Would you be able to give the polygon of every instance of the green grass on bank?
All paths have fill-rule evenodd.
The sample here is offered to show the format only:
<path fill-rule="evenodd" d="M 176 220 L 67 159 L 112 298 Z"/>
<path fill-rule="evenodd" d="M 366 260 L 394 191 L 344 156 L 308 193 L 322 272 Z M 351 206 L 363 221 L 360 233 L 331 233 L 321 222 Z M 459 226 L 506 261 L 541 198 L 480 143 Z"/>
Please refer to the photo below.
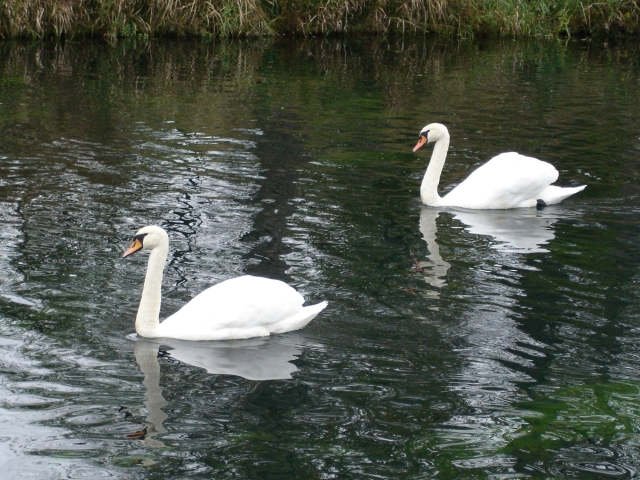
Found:
<path fill-rule="evenodd" d="M 32 38 L 93 36 L 115 39 L 124 37 L 171 36 L 225 37 L 234 36 L 303 35 L 410 33 L 431 33 L 466 37 L 478 35 L 489 36 L 546 36 L 635 35 L 639 34 L 640 0 L 147 0 L 0 0 L 0 38 Z"/>

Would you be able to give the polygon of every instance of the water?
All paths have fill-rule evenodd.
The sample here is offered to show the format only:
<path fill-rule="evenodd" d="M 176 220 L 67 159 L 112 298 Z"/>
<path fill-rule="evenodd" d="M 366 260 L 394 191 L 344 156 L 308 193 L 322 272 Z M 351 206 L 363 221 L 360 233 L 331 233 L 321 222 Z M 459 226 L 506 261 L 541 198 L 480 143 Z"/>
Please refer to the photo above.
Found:
<path fill-rule="evenodd" d="M 0 400 L 0 457 L 6 478 L 412 478 L 633 478 L 640 469 L 640 327 L 637 290 L 640 283 L 640 76 L 638 44 L 604 45 L 594 42 L 456 42 L 370 39 L 363 40 L 255 41 L 222 43 L 172 42 L 101 44 L 0 44 Z M 160 224 L 169 231 L 171 247 L 163 289 L 163 318 L 212 283 L 246 273 L 281 279 L 295 286 L 312 303 L 327 299 L 330 306 L 304 330 L 266 339 L 201 344 L 144 341 L 131 336 L 147 257 L 120 258 L 138 227 Z M 444 193 L 490 156 L 514 150 L 548 160 L 558 167 L 561 185 L 588 184 L 587 189 L 561 204 L 543 210 L 476 212 L 421 208 L 418 190 L 431 147 L 411 153 L 421 127 L 434 120 L 448 125 L 453 141 L 439 190 Z"/>

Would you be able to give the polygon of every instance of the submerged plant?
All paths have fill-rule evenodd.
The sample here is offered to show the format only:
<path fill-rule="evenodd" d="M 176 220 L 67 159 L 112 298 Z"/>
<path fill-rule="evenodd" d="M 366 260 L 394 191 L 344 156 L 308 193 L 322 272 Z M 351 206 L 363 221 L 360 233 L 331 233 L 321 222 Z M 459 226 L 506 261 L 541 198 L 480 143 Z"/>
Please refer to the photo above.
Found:
<path fill-rule="evenodd" d="M 620 382 L 585 385 L 581 385 L 558 390 L 548 395 L 546 401 L 538 399 L 530 404 L 525 403 L 519 406 L 532 413 L 528 416 L 528 425 L 512 439 L 502 451 L 516 458 L 521 463 L 528 463 L 532 458 L 541 459 L 550 458 L 560 450 L 573 448 L 583 445 L 598 445 L 605 446 L 614 443 L 622 443 L 625 438 L 630 441 L 637 442 L 636 426 L 640 417 L 638 402 L 640 398 L 640 390 L 638 385 Z"/>

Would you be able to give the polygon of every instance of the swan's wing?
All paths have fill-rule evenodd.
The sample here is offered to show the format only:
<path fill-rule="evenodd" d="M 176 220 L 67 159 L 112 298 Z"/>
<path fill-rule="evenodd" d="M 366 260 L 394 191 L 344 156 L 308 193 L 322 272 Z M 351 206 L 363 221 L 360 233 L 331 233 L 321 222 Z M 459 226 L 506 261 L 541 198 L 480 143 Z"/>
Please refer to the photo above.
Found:
<path fill-rule="evenodd" d="M 160 336 L 171 336 L 177 338 L 186 338 L 184 332 L 190 332 L 189 337 L 216 338 L 215 332 L 226 329 L 253 331 L 255 336 L 268 335 L 268 327 L 298 313 L 302 308 L 304 298 L 290 286 L 282 282 L 259 277 L 243 276 L 222 282 L 200 293 L 178 311 L 160 324 Z M 177 337 L 175 332 L 182 332 Z"/>
<path fill-rule="evenodd" d="M 298 330 L 303 328 L 321 312 L 328 304 L 328 302 L 324 301 L 317 304 L 304 307 L 296 314 L 276 323 L 272 324 L 269 328 L 271 333 L 283 333 Z"/>
<path fill-rule="evenodd" d="M 558 171 L 549 163 L 513 152 L 507 152 L 495 157 L 470 174 L 468 178 L 457 186 L 443 198 L 443 204 L 471 208 L 485 208 L 489 209 L 512 208 L 534 206 L 541 192 L 558 178 Z"/>

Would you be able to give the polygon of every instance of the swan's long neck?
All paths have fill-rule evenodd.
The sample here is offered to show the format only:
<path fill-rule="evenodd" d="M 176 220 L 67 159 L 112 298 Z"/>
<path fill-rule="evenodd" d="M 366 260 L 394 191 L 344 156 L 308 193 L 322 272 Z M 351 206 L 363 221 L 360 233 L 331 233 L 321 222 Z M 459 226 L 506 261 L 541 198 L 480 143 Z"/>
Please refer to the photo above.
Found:
<path fill-rule="evenodd" d="M 161 303 L 161 288 L 164 268 L 168 252 L 168 245 L 160 245 L 151 250 L 141 299 L 136 319 L 135 326 L 137 334 L 146 337 L 152 337 L 156 336 L 159 324 L 159 315 Z"/>
<path fill-rule="evenodd" d="M 435 206 L 441 204 L 441 198 L 438 194 L 437 189 L 442 171 L 447 155 L 450 139 L 448 133 L 444 133 L 435 143 L 431 158 L 421 185 L 420 191 L 422 202 L 425 204 Z"/>

